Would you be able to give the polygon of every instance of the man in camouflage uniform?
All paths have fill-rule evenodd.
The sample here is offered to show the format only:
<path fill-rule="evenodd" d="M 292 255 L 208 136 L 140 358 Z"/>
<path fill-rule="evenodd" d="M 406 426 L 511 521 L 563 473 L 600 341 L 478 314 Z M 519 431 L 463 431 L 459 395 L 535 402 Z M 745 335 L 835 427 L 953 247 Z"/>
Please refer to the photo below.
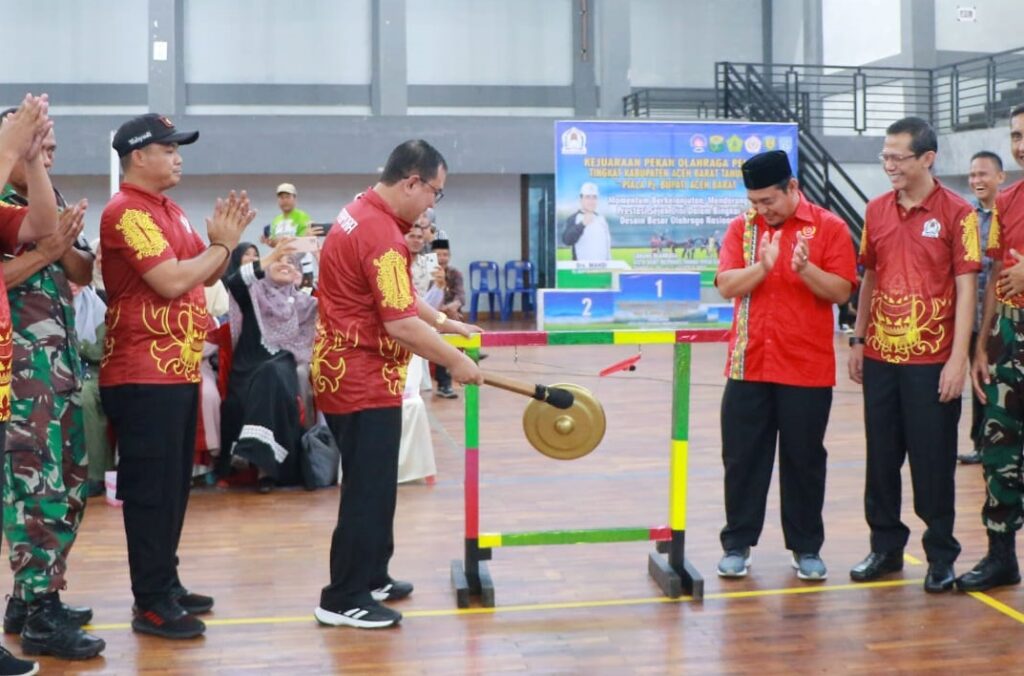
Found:
<path fill-rule="evenodd" d="M 58 592 L 64 588 L 68 554 L 75 540 L 85 506 L 87 467 L 80 396 L 82 368 L 74 326 L 73 300 L 68 281 L 86 285 L 91 281 L 93 256 L 82 234 L 85 199 L 69 209 L 58 192 L 58 206 L 62 211 L 56 233 L 20 249 L 15 257 L 2 263 L 14 328 L 13 339 L 11 419 L 8 425 L 4 461 L 4 531 L 9 543 L 14 586 L 4 618 L 4 632 L 17 633 L 43 653 L 73 660 L 97 656 L 105 646 L 103 641 L 80 630 L 93 616 L 90 608 L 72 608 L 61 603 Z M 0 197 L 7 204 L 28 205 L 22 167 L 15 167 Z M 49 171 L 57 144 L 51 130 L 43 145 L 44 164 Z"/>

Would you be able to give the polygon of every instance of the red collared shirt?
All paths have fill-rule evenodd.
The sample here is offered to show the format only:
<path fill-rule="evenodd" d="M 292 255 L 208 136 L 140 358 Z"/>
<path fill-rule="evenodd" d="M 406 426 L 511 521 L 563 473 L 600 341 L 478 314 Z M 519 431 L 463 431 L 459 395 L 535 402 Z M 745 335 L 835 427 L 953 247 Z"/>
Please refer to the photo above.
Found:
<path fill-rule="evenodd" d="M 143 280 L 143 275 L 164 261 L 192 259 L 206 249 L 201 238 L 192 228 L 182 209 L 165 195 L 152 193 L 130 183 L 122 183 L 120 191 L 113 196 L 102 213 L 100 227 L 103 277 L 109 300 L 106 318 L 107 331 L 100 373 L 100 385 L 199 383 L 199 369 L 208 320 L 203 287 L 199 285 L 179 297 L 169 300 L 162 297 Z"/>
<path fill-rule="evenodd" d="M 0 423 L 8 421 L 11 416 L 10 402 L 12 373 L 13 345 L 13 329 L 6 287 L 0 275 Z M 28 212 L 27 208 L 14 206 L 0 200 L 0 252 L 13 255 L 18 246 L 18 235 L 23 219 Z"/>
<path fill-rule="evenodd" d="M 329 414 L 343 414 L 367 409 L 401 406 L 406 370 L 411 353 L 392 339 L 385 329 L 384 322 L 417 315 L 416 298 L 409 269 L 410 255 L 403 236 L 412 225 L 398 218 L 378 194 L 370 189 L 340 212 L 323 246 L 320 265 L 321 273 L 318 291 L 319 321 L 311 364 L 311 374 L 318 409 Z"/>
<path fill-rule="evenodd" d="M 1005 267 L 1010 267 L 1018 263 L 1009 252 L 1013 249 L 1024 255 L 1024 180 L 1015 183 L 998 194 L 993 211 L 986 251 L 987 256 L 994 261 L 1002 262 Z M 1008 298 L 1000 291 L 1000 285 L 995 284 L 996 299 L 1004 304 L 1018 308 L 1024 308 L 1024 293 Z"/>
<path fill-rule="evenodd" d="M 875 288 L 868 308 L 859 308 L 870 313 L 864 356 L 892 363 L 926 364 L 943 363 L 948 360 L 953 342 L 956 298 L 954 277 L 981 271 L 981 254 L 977 213 L 966 201 L 937 181 L 935 188 L 921 204 L 907 211 L 899 205 L 897 191 L 891 191 L 872 200 L 867 205 L 860 257 L 864 268 L 875 271 Z"/>
<path fill-rule="evenodd" d="M 725 375 L 731 379 L 810 387 L 830 387 L 835 385 L 834 323 L 832 303 L 815 296 L 790 265 L 798 231 L 809 240 L 809 262 L 856 285 L 855 250 L 846 223 L 836 215 L 810 202 L 801 194 L 797 211 L 781 225 L 780 255 L 770 272 L 750 294 L 734 299 L 734 319 L 730 335 L 729 352 Z M 760 264 L 756 249 L 765 231 L 774 231 L 754 209 L 734 219 L 728 226 L 720 255 L 718 273 Z"/>

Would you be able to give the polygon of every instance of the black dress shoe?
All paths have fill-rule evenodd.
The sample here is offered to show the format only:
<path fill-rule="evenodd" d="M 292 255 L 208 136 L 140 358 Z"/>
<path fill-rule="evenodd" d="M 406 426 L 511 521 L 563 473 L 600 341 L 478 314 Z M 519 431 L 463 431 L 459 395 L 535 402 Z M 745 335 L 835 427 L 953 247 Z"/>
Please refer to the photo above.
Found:
<path fill-rule="evenodd" d="M 875 580 L 884 575 L 903 570 L 903 550 L 895 550 L 888 552 L 871 552 L 866 558 L 851 569 L 850 574 L 851 579 L 856 582 L 863 582 Z"/>
<path fill-rule="evenodd" d="M 931 593 L 939 593 L 948 591 L 952 589 L 955 581 L 955 575 L 952 563 L 940 562 L 934 562 L 929 564 L 928 570 L 924 584 L 924 591 Z"/>
<path fill-rule="evenodd" d="M 7 605 L 3 620 L 3 632 L 9 634 L 20 634 L 28 615 L 28 604 L 22 599 L 9 596 Z M 71 606 L 61 603 L 70 623 L 78 627 L 84 626 L 90 622 L 93 616 L 92 608 Z"/>
<path fill-rule="evenodd" d="M 63 659 L 88 659 L 99 655 L 105 647 L 105 640 L 86 633 L 80 628 L 70 622 L 56 593 L 42 595 L 29 605 L 29 613 L 21 634 L 21 642 L 22 652 L 26 655 L 49 655 Z"/>
<path fill-rule="evenodd" d="M 974 450 L 973 452 L 958 455 L 958 459 L 961 464 L 969 465 L 980 464 L 982 463 L 982 456 L 980 450 Z"/>

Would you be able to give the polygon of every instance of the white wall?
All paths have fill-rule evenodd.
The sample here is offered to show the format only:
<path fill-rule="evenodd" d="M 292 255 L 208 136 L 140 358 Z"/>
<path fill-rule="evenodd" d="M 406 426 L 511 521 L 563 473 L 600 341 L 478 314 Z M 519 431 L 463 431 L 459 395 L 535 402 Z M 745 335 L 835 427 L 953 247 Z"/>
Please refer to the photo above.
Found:
<path fill-rule="evenodd" d="M 148 0 L 96 0 L 80 1 L 58 0 L 8 0 L 1 5 L 4 33 L 0 43 L 0 63 L 5 64 L 3 81 L 10 83 L 107 83 L 131 84 L 146 83 L 148 79 Z"/>
<path fill-rule="evenodd" d="M 502 266 L 505 261 L 521 258 L 520 175 L 493 175 L 450 176 L 446 183 L 444 199 L 436 210 L 438 225 L 451 236 L 453 264 L 465 271 L 470 261 L 481 259 L 498 261 Z M 215 199 L 233 189 L 247 189 L 259 214 L 246 232 L 245 240 L 257 242 L 264 226 L 278 213 L 274 191 L 279 183 L 289 180 L 297 186 L 299 207 L 309 213 L 316 222 L 332 221 L 342 206 L 375 182 L 376 177 L 349 175 L 293 176 L 263 176 L 251 175 L 188 177 L 186 156 L 186 177 L 169 195 L 184 208 L 191 222 L 201 233 L 205 233 L 205 218 L 211 213 Z M 56 184 L 69 201 L 87 197 L 91 203 L 86 218 L 86 236 L 92 239 L 98 236 L 100 214 L 108 199 L 108 180 L 104 177 L 63 176 L 55 179 Z"/>
<path fill-rule="evenodd" d="M 407 74 L 409 85 L 449 84 L 454 85 L 542 85 L 563 86 L 572 84 L 573 22 L 575 16 L 571 0 L 472 0 L 406 0 L 407 32 Z"/>
<path fill-rule="evenodd" d="M 1019 0 L 935 0 L 935 15 L 936 49 L 942 51 L 995 52 L 1024 47 L 1024 35 L 1021 31 L 1021 21 L 1024 4 Z M 976 22 L 960 22 L 957 18 L 957 7 L 975 7 L 976 13 Z"/>
<path fill-rule="evenodd" d="M 822 0 L 823 60 L 825 64 L 841 66 L 860 65 L 901 53 L 901 24 L 899 0 Z"/>
<path fill-rule="evenodd" d="M 630 44 L 631 50 L 631 83 L 633 87 L 714 87 L 714 65 L 716 61 L 762 62 L 761 0 L 632 0 Z"/>
<path fill-rule="evenodd" d="M 185 81 L 196 83 L 325 84 L 368 84 L 371 80 L 371 23 L 370 0 L 304 0 L 290 3 L 271 0 L 186 0 L 184 5 L 185 49 Z"/>
<path fill-rule="evenodd" d="M 772 34 L 773 40 L 772 49 L 774 63 L 802 64 L 805 60 L 804 51 L 805 33 L 807 29 L 804 13 L 804 0 L 773 0 L 772 5 Z"/>

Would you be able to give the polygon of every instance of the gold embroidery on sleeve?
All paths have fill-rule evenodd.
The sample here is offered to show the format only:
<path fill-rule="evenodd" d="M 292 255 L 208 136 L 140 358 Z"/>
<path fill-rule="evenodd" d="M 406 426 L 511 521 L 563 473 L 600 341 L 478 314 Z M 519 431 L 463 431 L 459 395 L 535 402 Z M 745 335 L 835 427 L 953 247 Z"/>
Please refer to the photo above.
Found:
<path fill-rule="evenodd" d="M 986 249 L 998 249 L 1000 245 L 1001 233 L 1000 231 L 1001 227 L 997 208 L 993 206 L 990 224 L 990 227 Z"/>
<path fill-rule="evenodd" d="M 868 236 L 867 223 L 866 220 L 862 228 L 860 242 L 859 255 L 862 256 L 866 253 L 868 241 Z"/>
<path fill-rule="evenodd" d="M 392 248 L 373 261 L 377 269 L 377 285 L 383 297 L 382 304 L 383 308 L 392 308 L 398 310 L 405 310 L 413 301 L 409 277 L 407 260 L 402 254 Z"/>
<path fill-rule="evenodd" d="M 167 242 L 159 228 L 148 213 L 142 210 L 132 209 L 126 209 L 115 228 L 122 234 L 127 244 L 135 253 L 138 260 L 162 254 L 168 246 Z"/>
<path fill-rule="evenodd" d="M 960 224 L 961 230 L 961 238 L 964 251 L 964 261 L 969 262 L 980 262 L 981 260 L 979 225 L 979 220 L 976 212 L 972 210 L 970 214 L 963 219 Z"/>

